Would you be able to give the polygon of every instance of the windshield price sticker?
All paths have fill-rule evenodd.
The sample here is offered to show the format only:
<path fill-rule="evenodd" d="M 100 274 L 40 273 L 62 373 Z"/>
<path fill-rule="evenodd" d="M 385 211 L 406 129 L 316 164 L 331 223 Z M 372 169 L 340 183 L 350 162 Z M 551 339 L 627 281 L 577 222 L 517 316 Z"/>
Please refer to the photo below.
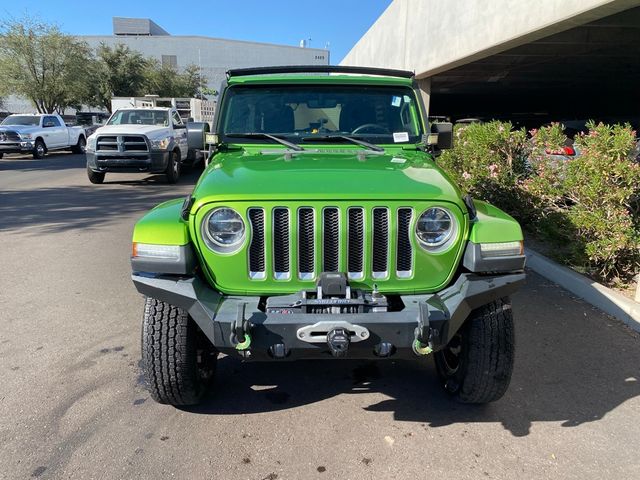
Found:
<path fill-rule="evenodd" d="M 395 132 L 394 131 L 393 136 L 394 143 L 407 142 L 409 141 L 409 136 L 408 132 Z"/>
<path fill-rule="evenodd" d="M 392 98 L 391 105 L 394 107 L 398 107 L 401 105 L 402 99 L 400 96 L 393 96 Z"/>

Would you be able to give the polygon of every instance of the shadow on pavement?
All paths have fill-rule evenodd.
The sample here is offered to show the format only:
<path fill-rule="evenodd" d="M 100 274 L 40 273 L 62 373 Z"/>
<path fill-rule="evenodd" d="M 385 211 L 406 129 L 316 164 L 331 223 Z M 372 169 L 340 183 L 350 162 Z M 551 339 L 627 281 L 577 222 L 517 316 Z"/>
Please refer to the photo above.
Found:
<path fill-rule="evenodd" d="M 516 366 L 510 389 L 500 401 L 484 406 L 466 405 L 454 402 L 442 391 L 431 359 L 411 361 L 303 361 L 291 363 L 241 363 L 239 359 L 224 356 L 220 361 L 214 388 L 205 404 L 187 411 L 203 414 L 236 414 L 259 413 L 298 407 L 343 394 L 358 394 L 362 392 L 377 392 L 390 398 L 362 407 L 369 412 L 392 412 L 396 420 L 426 423 L 433 428 L 459 423 L 492 422 L 500 423 L 515 436 L 527 436 L 534 422 L 561 422 L 562 427 L 570 427 L 599 420 L 624 402 L 640 395 L 640 352 L 636 335 L 628 332 L 585 304 L 575 300 L 534 274 L 530 274 L 529 284 L 536 284 L 513 299 L 516 312 L 517 352 Z M 576 303 L 576 309 L 571 313 L 562 308 L 562 315 L 558 315 L 558 305 Z M 590 313 L 591 321 L 585 318 L 585 309 Z"/>
<path fill-rule="evenodd" d="M 47 155 L 44 159 L 34 159 L 29 155 L 5 155 L 0 161 L 0 171 L 39 171 L 43 170 L 50 171 L 54 171 L 68 169 L 74 169 L 86 166 L 86 160 L 84 155 L 74 154 L 70 152 L 56 152 Z"/>
<path fill-rule="evenodd" d="M 0 191 L 0 231 L 18 231 L 27 227 L 40 227 L 46 233 L 105 226 L 111 219 L 115 220 L 125 215 L 149 209 L 161 202 L 184 196 L 197 181 L 200 171 L 195 168 L 184 173 L 177 185 L 168 185 L 163 175 L 140 175 L 140 180 L 130 180 L 118 181 L 118 174 L 108 176 L 104 185 L 91 185 L 88 180 L 86 185 L 76 185 Z"/>

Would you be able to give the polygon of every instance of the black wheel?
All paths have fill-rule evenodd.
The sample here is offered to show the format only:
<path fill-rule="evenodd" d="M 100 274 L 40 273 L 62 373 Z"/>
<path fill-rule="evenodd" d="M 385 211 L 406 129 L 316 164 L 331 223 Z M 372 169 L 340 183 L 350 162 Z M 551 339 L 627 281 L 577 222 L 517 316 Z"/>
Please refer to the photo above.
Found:
<path fill-rule="evenodd" d="M 86 149 L 86 140 L 84 136 L 80 136 L 77 143 L 73 148 L 72 146 L 72 152 L 78 154 L 84 154 Z"/>
<path fill-rule="evenodd" d="M 481 404 L 498 400 L 505 394 L 510 382 L 514 360 L 514 330 L 510 299 L 504 298 L 473 311 L 463 326 L 443 350 L 436 352 L 435 357 L 436 366 L 445 390 L 460 402 Z"/>
<path fill-rule="evenodd" d="M 89 179 L 92 184 L 100 184 L 104 183 L 105 173 L 101 172 L 96 172 L 87 167 L 87 174 Z"/>
<path fill-rule="evenodd" d="M 173 151 L 170 156 L 169 162 L 165 171 L 168 183 L 173 184 L 177 183 L 180 176 L 181 167 L 180 156 L 179 151 Z"/>
<path fill-rule="evenodd" d="M 142 330 L 142 367 L 147 387 L 152 397 L 159 403 L 175 405 L 190 405 L 197 404 L 206 392 L 214 377 L 217 360 L 217 352 L 195 323 L 183 309 L 150 297 L 146 297 Z"/>
<path fill-rule="evenodd" d="M 34 146 L 33 152 L 32 154 L 34 159 L 43 159 L 46 153 L 46 147 L 44 143 L 41 139 L 37 139 Z"/>

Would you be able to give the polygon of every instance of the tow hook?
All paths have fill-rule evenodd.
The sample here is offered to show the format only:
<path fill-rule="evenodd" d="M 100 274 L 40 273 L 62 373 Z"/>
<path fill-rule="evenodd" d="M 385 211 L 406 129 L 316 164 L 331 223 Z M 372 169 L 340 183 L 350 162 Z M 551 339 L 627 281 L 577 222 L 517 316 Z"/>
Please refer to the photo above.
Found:
<path fill-rule="evenodd" d="M 429 325 L 429 316 L 427 304 L 420 304 L 420 317 L 418 321 L 418 325 L 415 331 L 415 338 L 412 344 L 412 348 L 415 354 L 419 356 L 425 356 L 431 354 L 433 351 L 431 338 L 432 336 L 432 331 Z"/>
<path fill-rule="evenodd" d="M 327 344 L 331 353 L 335 357 L 346 357 L 350 343 L 350 332 L 343 328 L 333 328 L 327 335 Z"/>
<path fill-rule="evenodd" d="M 231 340 L 239 354 L 245 358 L 249 358 L 251 355 L 250 346 L 251 348 L 251 338 L 250 331 L 252 326 L 250 322 L 244 318 L 245 316 L 246 303 L 242 303 L 238 305 L 236 321 L 231 325 L 232 333 L 232 339 Z"/>

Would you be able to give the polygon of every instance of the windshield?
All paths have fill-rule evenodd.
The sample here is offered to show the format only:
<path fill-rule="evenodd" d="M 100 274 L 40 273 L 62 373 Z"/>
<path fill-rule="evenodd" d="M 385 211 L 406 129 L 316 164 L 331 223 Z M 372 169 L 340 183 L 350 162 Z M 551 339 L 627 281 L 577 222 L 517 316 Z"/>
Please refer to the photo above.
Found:
<path fill-rule="evenodd" d="M 147 109 L 143 110 L 139 109 L 133 109 L 131 110 L 119 110 L 112 115 L 106 125 L 114 125 L 137 124 L 148 125 L 169 126 L 169 115 L 167 110 L 157 110 Z"/>
<path fill-rule="evenodd" d="M 221 115 L 220 131 L 225 141 L 238 143 L 238 134 L 273 134 L 294 143 L 313 142 L 314 138 L 327 140 L 339 135 L 356 137 L 371 143 L 416 143 L 421 141 L 422 128 L 414 93 L 411 88 L 398 86 L 302 85 L 233 86 L 226 93 Z M 264 138 L 248 136 L 246 142 L 264 142 Z"/>
<path fill-rule="evenodd" d="M 1 125 L 13 125 L 34 126 L 38 126 L 40 122 L 40 117 L 30 115 L 28 116 L 18 116 L 10 115 L 2 121 Z"/>

